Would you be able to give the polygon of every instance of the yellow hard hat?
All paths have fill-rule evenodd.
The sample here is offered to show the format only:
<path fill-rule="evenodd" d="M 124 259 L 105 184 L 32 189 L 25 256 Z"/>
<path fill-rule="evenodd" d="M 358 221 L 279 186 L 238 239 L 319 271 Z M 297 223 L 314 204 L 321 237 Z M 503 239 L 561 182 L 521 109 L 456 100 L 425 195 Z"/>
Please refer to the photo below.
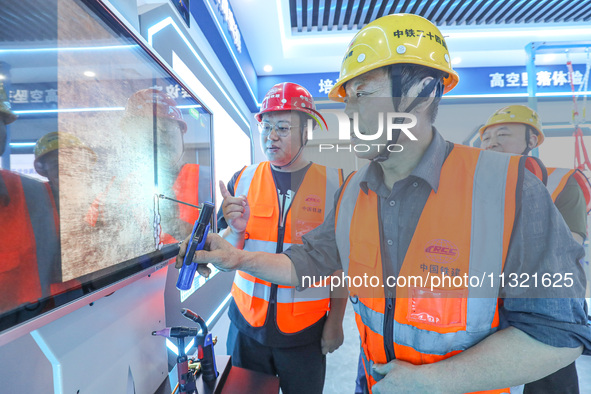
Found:
<path fill-rule="evenodd" d="M 0 102 L 0 119 L 7 125 L 14 122 L 18 117 L 14 112 L 12 112 L 10 108 L 6 103 L 2 102 Z"/>
<path fill-rule="evenodd" d="M 34 151 L 35 158 L 34 162 L 35 168 L 40 175 L 47 176 L 47 174 L 43 167 L 39 165 L 39 160 L 45 155 L 55 150 L 67 148 L 78 148 L 87 150 L 91 155 L 93 161 L 96 161 L 96 153 L 85 144 L 76 136 L 67 132 L 53 132 L 46 134 L 38 140 L 35 146 Z"/>
<path fill-rule="evenodd" d="M 501 124 L 514 123 L 529 125 L 537 131 L 538 139 L 536 147 L 542 144 L 544 137 L 542 126 L 540 119 L 537 113 L 529 107 L 522 105 L 509 105 L 496 111 L 479 130 L 481 139 L 484 132 L 488 127 Z"/>
<path fill-rule="evenodd" d="M 11 109 L 11 107 L 5 92 L 4 85 L 1 81 L 0 84 L 0 117 L 3 122 L 7 125 L 15 121 L 18 117 Z"/>
<path fill-rule="evenodd" d="M 342 62 L 339 80 L 333 87 L 329 93 L 329 98 L 335 101 L 343 101 L 345 96 L 344 84 L 350 80 L 369 71 L 385 66 L 396 64 L 416 64 L 444 71 L 447 75 L 443 81 L 445 94 L 456 86 L 459 80 L 458 74 L 452 69 L 450 56 L 443 36 L 437 27 L 428 20 L 420 16 L 412 14 L 392 14 L 377 19 L 367 25 L 358 32 L 349 45 Z"/>

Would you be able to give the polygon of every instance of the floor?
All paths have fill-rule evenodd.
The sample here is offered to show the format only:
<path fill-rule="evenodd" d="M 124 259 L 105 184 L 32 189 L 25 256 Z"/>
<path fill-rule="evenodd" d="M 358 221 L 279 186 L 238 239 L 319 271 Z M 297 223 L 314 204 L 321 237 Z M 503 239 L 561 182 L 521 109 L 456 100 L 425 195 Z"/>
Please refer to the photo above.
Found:
<path fill-rule="evenodd" d="M 341 347 L 331 354 L 327 355 L 327 372 L 324 390 L 324 394 L 341 394 L 348 393 L 353 394 L 355 386 L 355 379 L 357 372 L 357 365 L 359 353 L 359 338 L 356 326 L 354 320 L 354 315 L 350 302 L 346 312 L 343 327 L 344 325 L 345 342 Z M 591 394 L 591 356 L 582 356 L 576 361 L 579 378 L 580 394 Z M 213 329 L 214 335 L 218 335 L 218 342 L 216 345 L 216 354 L 225 354 L 226 345 L 225 340 L 228 329 L 229 321 L 227 314 L 221 318 Z"/>
<path fill-rule="evenodd" d="M 343 326 L 345 339 L 344 344 L 334 352 L 327 356 L 327 371 L 324 390 L 324 394 L 333 394 L 354 393 L 355 385 L 355 378 L 357 374 L 357 364 L 360 346 L 358 332 L 354 320 L 354 313 L 350 303 L 348 303 Z M 218 337 L 218 341 L 215 347 L 216 354 L 226 354 L 226 338 L 230 321 L 226 313 L 223 317 L 219 319 L 212 331 L 214 335 Z"/>
<path fill-rule="evenodd" d="M 581 394 L 591 394 L 591 356 L 583 356 L 578 358 L 576 362 L 577 367 L 577 371 L 579 378 L 579 388 Z"/>

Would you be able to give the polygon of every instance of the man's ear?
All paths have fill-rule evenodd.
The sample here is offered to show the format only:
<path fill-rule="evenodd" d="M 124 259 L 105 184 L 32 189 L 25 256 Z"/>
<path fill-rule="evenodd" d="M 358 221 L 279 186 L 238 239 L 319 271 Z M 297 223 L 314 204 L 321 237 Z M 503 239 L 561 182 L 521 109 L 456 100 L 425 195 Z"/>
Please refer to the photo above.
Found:
<path fill-rule="evenodd" d="M 302 134 L 302 145 L 304 146 L 307 144 L 308 140 L 308 134 L 309 126 L 308 128 L 309 122 L 306 121 L 306 122 L 302 128 L 301 130 Z"/>
<path fill-rule="evenodd" d="M 531 132 L 530 135 L 529 139 L 528 144 L 529 149 L 534 149 L 536 146 L 538 142 L 538 136 L 535 132 Z"/>
<path fill-rule="evenodd" d="M 34 167 L 37 173 L 43 176 L 46 176 L 47 172 L 44 164 L 41 160 L 37 160 L 35 161 L 34 162 Z"/>

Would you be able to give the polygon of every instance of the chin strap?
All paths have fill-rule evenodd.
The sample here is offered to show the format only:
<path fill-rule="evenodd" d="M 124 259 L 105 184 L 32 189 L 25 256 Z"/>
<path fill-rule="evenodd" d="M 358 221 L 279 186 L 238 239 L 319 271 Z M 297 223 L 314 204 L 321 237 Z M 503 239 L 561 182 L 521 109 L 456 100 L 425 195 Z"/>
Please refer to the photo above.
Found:
<path fill-rule="evenodd" d="M 402 68 L 400 64 L 391 65 L 392 97 L 395 111 L 401 112 L 399 108 L 402 95 Z M 443 93 L 443 81 L 433 78 L 421 91 L 418 95 L 405 110 L 406 113 L 411 112 L 424 98 L 429 96 L 433 90 L 437 85 L 436 97 L 440 97 Z M 381 162 L 385 161 L 389 158 L 390 152 L 388 149 L 389 146 L 396 144 L 401 130 L 398 128 L 392 131 L 392 138 L 389 139 L 384 149 L 376 156 L 371 160 L 375 162 Z M 394 118 L 394 124 L 403 124 L 405 118 Z"/>
<path fill-rule="evenodd" d="M 530 131 L 530 127 L 528 126 L 526 126 L 525 138 L 526 146 L 524 150 L 521 154 L 521 155 L 525 155 L 527 156 L 532 149 L 530 148 L 529 147 Z"/>

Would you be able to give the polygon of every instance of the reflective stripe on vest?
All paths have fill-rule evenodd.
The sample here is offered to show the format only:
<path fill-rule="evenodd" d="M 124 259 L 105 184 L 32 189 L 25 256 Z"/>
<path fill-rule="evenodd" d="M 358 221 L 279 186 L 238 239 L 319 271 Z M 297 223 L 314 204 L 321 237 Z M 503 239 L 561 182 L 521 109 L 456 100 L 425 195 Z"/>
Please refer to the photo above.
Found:
<path fill-rule="evenodd" d="M 280 303 L 306 302 L 326 298 L 327 294 L 327 287 L 317 287 L 307 289 L 300 293 L 307 294 L 306 299 L 300 296 L 294 297 L 295 287 L 282 286 L 278 288 L 277 297 L 277 302 Z M 260 283 L 254 283 L 240 275 L 236 275 L 234 282 L 244 293 L 251 294 L 255 297 L 269 301 L 271 287 Z"/>
<path fill-rule="evenodd" d="M 236 182 L 235 195 L 248 195 L 251 209 L 244 250 L 275 253 L 277 249 L 277 230 L 279 223 L 279 209 L 277 195 L 269 161 L 243 168 Z M 292 202 L 286 219 L 283 250 L 287 249 L 292 242 L 301 243 L 301 236 L 322 222 L 334 204 L 334 195 L 342 181 L 340 171 L 312 164 L 308 170 Z M 329 308 L 330 294 L 330 287 L 313 287 L 297 293 L 294 287 L 277 286 L 277 325 L 283 333 L 295 333 L 307 328 L 324 316 Z M 272 284 L 241 271 L 237 270 L 232 291 L 238 308 L 245 319 L 254 327 L 261 327 L 265 323 L 270 297 Z M 295 221 L 291 219 L 292 212 L 297 216 Z M 322 195 L 315 194 L 321 188 Z"/>
<path fill-rule="evenodd" d="M 431 269 L 451 270 L 456 264 L 461 268 L 459 276 L 497 277 L 502 272 L 515 217 L 516 192 L 519 170 L 526 160 L 519 157 L 455 146 L 442 167 L 438 192 L 431 192 L 417 225 L 398 278 L 416 276 L 424 280 Z M 398 287 L 393 324 L 393 340 L 396 358 L 418 364 L 438 361 L 471 347 L 496 331 L 498 326 L 498 280 L 494 286 L 471 288 L 437 287 L 431 293 L 428 282 L 421 287 Z M 337 207 L 336 240 L 344 273 L 353 276 L 369 272 L 383 280 L 381 253 L 379 244 L 378 197 L 371 191 L 366 195 L 358 186 L 368 170 L 366 166 L 348 180 Z M 384 363 L 388 361 L 384 347 L 385 311 L 385 296 L 382 286 L 369 289 L 349 288 L 357 303 L 353 303 L 366 356 L 371 362 Z M 447 251 L 437 255 L 433 250 Z"/>
<path fill-rule="evenodd" d="M 439 355 L 445 355 L 451 352 L 465 350 L 482 340 L 496 331 L 496 329 L 489 328 L 478 332 L 459 331 L 455 333 L 447 333 L 443 334 L 431 331 L 419 329 L 411 325 L 403 324 L 394 321 L 394 331 L 397 342 L 402 345 L 412 347 L 424 353 Z M 384 314 L 375 311 L 364 305 L 361 299 L 352 306 L 356 314 L 360 316 L 366 326 L 376 334 L 381 335 L 384 325 Z M 416 344 L 417 336 L 420 336 L 420 343 Z M 477 302 L 472 304 L 473 307 L 479 306 Z M 485 302 L 482 308 L 488 308 Z M 486 298 L 481 301 L 487 301 Z"/>
<path fill-rule="evenodd" d="M 367 358 L 364 352 L 362 351 L 361 353 L 364 366 L 367 376 L 369 372 L 369 376 L 373 379 L 372 385 L 383 378 L 383 376 L 375 371 L 374 372 L 373 365 L 374 365 L 373 361 L 367 359 Z"/>

